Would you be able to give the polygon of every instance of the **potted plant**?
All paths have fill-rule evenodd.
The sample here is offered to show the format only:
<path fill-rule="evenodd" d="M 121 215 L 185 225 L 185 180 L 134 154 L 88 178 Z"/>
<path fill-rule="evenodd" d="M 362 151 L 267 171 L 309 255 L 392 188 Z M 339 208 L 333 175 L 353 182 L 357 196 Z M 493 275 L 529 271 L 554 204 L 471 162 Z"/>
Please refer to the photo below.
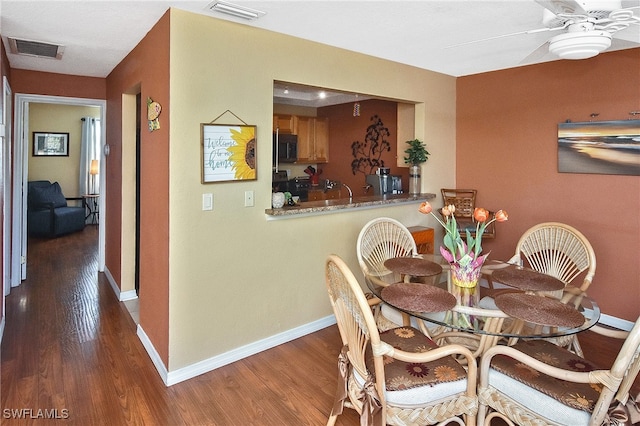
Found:
<path fill-rule="evenodd" d="M 417 195 L 421 192 L 420 171 L 420 164 L 421 164 L 427 161 L 430 154 L 427 150 L 423 142 L 418 139 L 414 139 L 406 142 L 410 147 L 404 152 L 408 155 L 404 158 L 405 164 L 410 164 L 409 173 L 409 193 L 412 195 Z"/>

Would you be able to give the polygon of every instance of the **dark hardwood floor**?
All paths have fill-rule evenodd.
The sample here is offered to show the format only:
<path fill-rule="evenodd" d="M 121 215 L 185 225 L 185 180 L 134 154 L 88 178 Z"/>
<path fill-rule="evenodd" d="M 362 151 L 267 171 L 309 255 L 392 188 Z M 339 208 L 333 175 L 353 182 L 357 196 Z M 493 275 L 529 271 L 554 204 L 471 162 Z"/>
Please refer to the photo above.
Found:
<path fill-rule="evenodd" d="M 337 375 L 336 359 L 341 345 L 337 328 L 333 326 L 167 388 L 160 378 L 136 334 L 136 326 L 123 304 L 116 299 L 104 275 L 97 272 L 97 227 L 89 226 L 82 232 L 56 239 L 29 241 L 28 278 L 6 298 L 6 323 L 1 348 L 0 400 L 2 425 L 37 425 L 41 424 L 94 425 L 324 425 L 332 405 Z M 620 344 L 587 332 L 580 335 L 584 350 L 596 361 L 608 365 L 617 352 Z M 358 418 L 352 410 L 346 409 L 338 421 L 338 425 L 359 425 Z"/>

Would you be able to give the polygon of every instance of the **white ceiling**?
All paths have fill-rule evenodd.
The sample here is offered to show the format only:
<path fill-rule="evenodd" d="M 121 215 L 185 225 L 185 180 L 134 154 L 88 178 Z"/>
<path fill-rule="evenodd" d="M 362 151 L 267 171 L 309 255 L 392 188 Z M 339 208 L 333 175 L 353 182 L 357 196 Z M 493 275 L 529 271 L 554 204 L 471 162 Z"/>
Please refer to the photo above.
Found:
<path fill-rule="evenodd" d="M 546 32 L 518 35 L 451 47 L 456 44 L 540 28 L 544 8 L 534 0 L 493 0 L 347 1 L 332 0 L 318 1 L 254 1 L 234 0 L 233 3 L 263 11 L 267 14 L 256 21 L 247 21 L 212 12 L 205 8 L 211 2 L 179 0 L 165 1 L 146 0 L 128 1 L 124 0 L 98 1 L 93 0 L 59 1 L 0 0 L 0 30 L 12 68 L 105 78 L 169 8 L 173 7 L 274 31 L 454 76 L 462 76 L 515 67 L 532 62 L 521 62 L 557 32 Z M 39 58 L 10 54 L 6 40 L 7 36 L 66 45 L 62 60 Z M 640 47 L 640 25 L 634 25 L 615 34 L 611 50 Z M 622 0 L 622 7 L 632 7 L 637 16 L 640 12 L 640 0 Z M 558 59 L 546 53 L 533 62 L 544 62 Z"/>

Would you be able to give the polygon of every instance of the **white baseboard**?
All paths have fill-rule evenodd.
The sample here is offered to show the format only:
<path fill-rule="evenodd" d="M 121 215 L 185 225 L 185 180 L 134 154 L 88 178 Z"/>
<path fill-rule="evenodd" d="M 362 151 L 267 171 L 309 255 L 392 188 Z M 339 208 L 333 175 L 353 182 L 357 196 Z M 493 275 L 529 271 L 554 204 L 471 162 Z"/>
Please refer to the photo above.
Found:
<path fill-rule="evenodd" d="M 107 279 L 118 300 L 121 301 L 125 301 L 135 299 L 138 297 L 135 290 L 131 290 L 123 292 L 121 291 L 112 275 L 106 266 L 103 272 L 104 272 Z"/>
<path fill-rule="evenodd" d="M 161 378 L 167 387 L 168 385 L 169 387 L 167 377 L 168 375 L 167 370 L 155 348 L 142 328 L 140 324 L 138 324 L 137 329 L 137 334 L 143 345 L 149 355 Z"/>
<path fill-rule="evenodd" d="M 118 299 L 119 300 L 120 293 L 120 289 L 117 284 L 115 280 L 109 270 L 105 265 L 104 273 L 114 293 Z"/>
<path fill-rule="evenodd" d="M 125 301 L 137 299 L 138 297 L 135 290 L 128 290 L 130 291 L 121 292 L 119 296 L 119 300 L 121 301 Z"/>
<path fill-rule="evenodd" d="M 160 357 L 140 325 L 138 325 L 137 333 L 162 379 L 166 386 L 171 386 L 226 365 L 298 338 L 325 328 L 336 323 L 335 317 L 331 315 L 324 318 L 267 338 L 249 344 L 230 351 L 174 371 L 168 372 Z"/>
<path fill-rule="evenodd" d="M 317 331 L 336 323 L 335 316 L 331 315 L 324 318 L 267 338 L 263 339 L 214 357 L 199 362 L 168 373 L 166 384 L 168 386 L 190 379 L 201 374 L 205 373 L 279 345 Z"/>

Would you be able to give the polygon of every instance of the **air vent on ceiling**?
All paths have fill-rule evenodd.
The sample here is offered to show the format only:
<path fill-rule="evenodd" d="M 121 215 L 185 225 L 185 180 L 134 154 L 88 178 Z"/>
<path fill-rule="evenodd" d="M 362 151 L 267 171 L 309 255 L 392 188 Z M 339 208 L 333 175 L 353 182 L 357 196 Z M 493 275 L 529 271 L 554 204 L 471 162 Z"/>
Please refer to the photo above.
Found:
<path fill-rule="evenodd" d="M 24 55 L 40 57 L 56 59 L 61 59 L 65 48 L 64 46 L 43 42 L 28 40 L 13 38 L 9 37 L 8 40 L 11 53 L 22 55 Z"/>
<path fill-rule="evenodd" d="M 236 17 L 242 18 L 248 20 L 255 20 L 265 15 L 267 13 L 262 11 L 218 0 L 214 0 L 205 7 L 205 10 L 210 10 L 214 12 L 222 13 Z"/>

